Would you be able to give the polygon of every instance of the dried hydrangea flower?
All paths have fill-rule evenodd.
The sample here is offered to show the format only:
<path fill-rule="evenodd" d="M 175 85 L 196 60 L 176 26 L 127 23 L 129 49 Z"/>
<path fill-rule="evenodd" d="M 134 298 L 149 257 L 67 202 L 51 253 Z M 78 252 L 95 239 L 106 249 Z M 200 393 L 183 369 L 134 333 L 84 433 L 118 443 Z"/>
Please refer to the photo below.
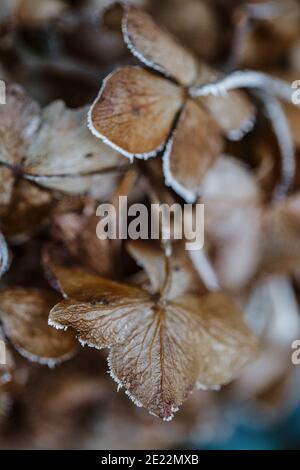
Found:
<path fill-rule="evenodd" d="M 134 243 L 129 245 L 130 252 L 147 273 L 151 284 L 147 289 L 141 288 L 115 282 L 92 275 L 80 270 L 67 268 L 49 261 L 50 268 L 57 279 L 60 287 L 66 298 L 52 309 L 49 316 L 49 324 L 58 328 L 74 328 L 81 343 L 98 348 L 110 348 L 109 365 L 111 375 L 137 405 L 146 407 L 149 412 L 169 421 L 193 388 L 210 388 L 215 389 L 235 378 L 246 363 L 253 358 L 257 347 L 256 340 L 244 323 L 240 312 L 233 304 L 231 300 L 221 293 L 205 293 L 197 275 L 186 257 L 182 258 L 183 254 L 166 259 L 160 251 L 147 244 Z"/>
<path fill-rule="evenodd" d="M 51 192 L 42 188 L 54 189 L 70 194 L 81 194 L 93 189 L 93 185 L 98 186 L 100 180 L 108 183 L 101 190 L 111 191 L 114 183 L 106 173 L 114 170 L 119 167 L 121 162 L 120 157 L 117 153 L 109 149 L 90 136 L 85 123 L 86 108 L 73 111 L 67 109 L 62 102 L 55 102 L 51 104 L 42 112 L 37 103 L 30 98 L 21 87 L 12 85 L 7 87 L 7 104 L 0 107 L 0 124 L 1 128 L 0 147 L 0 213 L 1 227 L 6 233 L 10 231 L 10 225 L 17 225 L 15 231 L 20 231 L 25 228 L 17 224 L 36 225 L 42 222 L 43 214 L 47 213 L 52 202 Z"/>
<path fill-rule="evenodd" d="M 124 39 L 130 50 L 142 63 L 160 74 L 155 74 L 139 67 L 124 67 L 114 72 L 105 80 L 102 88 L 89 113 L 89 127 L 94 134 L 129 158 L 149 158 L 165 148 L 163 162 L 166 183 L 188 201 L 194 201 L 199 191 L 202 178 L 209 167 L 220 154 L 223 147 L 221 127 L 229 137 L 238 139 L 253 126 L 254 108 L 241 93 L 233 91 L 228 96 L 191 98 L 189 89 L 216 78 L 216 73 L 203 63 L 199 64 L 196 59 L 169 34 L 157 26 L 152 18 L 142 11 L 133 7 L 126 7 L 123 19 L 123 31 Z"/>
<path fill-rule="evenodd" d="M 58 299 L 57 294 L 50 291 L 25 288 L 9 288 L 0 292 L 0 318 L 5 334 L 9 339 L 18 352 L 28 360 L 53 367 L 55 365 L 74 356 L 78 349 L 76 340 L 72 331 L 64 332 L 54 330 L 48 326 L 48 315 L 50 310 Z"/>

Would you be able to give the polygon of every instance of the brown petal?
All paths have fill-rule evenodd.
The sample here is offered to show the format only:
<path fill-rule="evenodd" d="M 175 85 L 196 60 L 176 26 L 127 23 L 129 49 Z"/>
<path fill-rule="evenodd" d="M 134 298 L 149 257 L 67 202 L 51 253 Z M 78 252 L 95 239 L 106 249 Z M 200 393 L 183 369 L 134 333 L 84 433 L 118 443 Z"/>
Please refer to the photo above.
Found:
<path fill-rule="evenodd" d="M 8 85 L 6 92 L 6 104 L 0 107 L 0 162 L 12 165 L 20 165 L 26 149 L 35 134 L 40 123 L 40 109 L 37 103 L 32 100 L 20 86 L 14 85 Z"/>
<path fill-rule="evenodd" d="M 48 191 L 42 189 L 23 179 L 20 179 L 15 186 L 9 208 L 0 220 L 0 225 L 2 230 L 6 236 L 22 236 L 32 232 L 39 231 L 42 227 L 49 215 L 52 204 L 52 198 Z"/>
<path fill-rule="evenodd" d="M 86 190 L 87 185 L 83 183 L 88 178 L 84 176 L 117 168 L 122 162 L 122 157 L 115 151 L 100 142 L 89 133 L 86 122 L 88 108 L 84 107 L 77 110 L 71 110 L 65 107 L 64 102 L 56 101 L 44 109 L 42 124 L 34 140 L 26 152 L 24 163 L 24 172 L 42 185 L 54 188 L 57 184 L 59 189 L 65 188 L 65 192 L 81 192 L 82 186 Z M 83 184 L 79 183 L 82 174 Z M 79 187 L 76 191 L 76 182 Z M 74 184 L 74 177 L 77 178 Z M 59 177 L 64 177 L 62 181 Z"/>
<path fill-rule="evenodd" d="M 36 183 L 41 186 L 50 190 L 56 190 L 66 195 L 77 196 L 89 194 L 96 199 L 101 200 L 105 200 L 109 199 L 116 188 L 120 177 L 119 172 L 114 170 L 106 172 L 105 170 L 99 174 L 81 175 L 51 176 L 27 176 L 28 180 Z"/>
<path fill-rule="evenodd" d="M 220 18 L 214 4 L 196 0 L 166 0 L 155 5 L 155 18 L 158 18 L 166 27 L 170 31 L 185 45 L 199 57 L 204 60 L 214 61 L 217 57 L 219 53 L 220 41 L 220 27 L 219 22 Z"/>
<path fill-rule="evenodd" d="M 127 7 L 123 22 L 123 30 L 124 38 L 131 52 L 140 60 L 148 66 L 165 74 L 175 79 L 181 84 L 185 86 L 192 85 L 196 78 L 198 70 L 197 63 L 193 56 L 182 46 L 177 41 L 173 36 L 156 24 L 152 17 L 140 9 L 133 7 Z"/>
<path fill-rule="evenodd" d="M 223 146 L 221 132 L 215 121 L 192 100 L 188 100 L 180 116 L 177 128 L 168 144 L 166 151 L 163 158 L 163 166 L 166 183 L 170 186 L 187 201 L 194 202 L 200 190 L 202 180 L 209 167 L 213 164 L 215 159 L 220 156 Z"/>
<path fill-rule="evenodd" d="M 140 301 L 147 298 L 146 293 L 141 289 L 102 278 L 98 276 L 88 273 L 82 269 L 74 268 L 69 268 L 55 262 L 48 258 L 46 261 L 46 267 L 57 280 L 60 289 L 64 296 L 70 297 L 81 302 L 91 302 L 91 305 L 102 306 L 110 305 L 113 302 L 121 301 L 124 296 L 126 306 L 127 300 L 135 298 Z"/>
<path fill-rule="evenodd" d="M 178 297 L 182 294 L 187 292 L 191 293 L 193 292 L 202 293 L 203 287 L 190 259 L 183 248 L 183 244 L 179 242 L 172 244 L 172 254 L 167 260 L 159 246 L 141 241 L 132 241 L 127 243 L 127 249 L 130 254 L 135 260 L 138 265 L 144 270 L 150 281 L 152 287 L 151 292 L 156 294 L 161 293 L 162 289 L 166 282 L 166 276 L 169 277 L 167 289 L 163 296 L 164 300 Z"/>
<path fill-rule="evenodd" d="M 263 235 L 261 239 L 261 255 L 262 255 L 260 267 L 263 272 L 268 273 L 291 273 L 299 269 L 300 263 L 300 197 L 298 193 L 282 202 L 275 204 L 264 212 L 262 224 Z"/>
<path fill-rule="evenodd" d="M 81 261 L 83 265 L 89 268 L 98 274 L 104 277 L 112 275 L 116 269 L 113 248 L 110 240 L 100 240 L 96 235 L 96 228 L 99 218 L 94 216 L 90 217 L 73 213 L 61 215 L 55 218 L 54 225 L 54 232 L 55 238 L 62 242 L 67 250 L 77 259 Z"/>
<path fill-rule="evenodd" d="M 52 366 L 73 356 L 77 350 L 76 341 L 72 332 L 63 333 L 55 330 L 48 326 L 48 315 L 51 308 L 58 300 L 58 296 L 49 291 L 40 291 L 33 289 L 13 288 L 0 292 L 0 316 L 6 335 L 11 341 L 20 354 L 32 361 Z"/>
<path fill-rule="evenodd" d="M 172 419 L 174 413 L 195 386 L 210 387 L 214 388 L 233 379 L 244 365 L 252 358 L 256 347 L 255 339 L 244 325 L 239 312 L 220 294 L 215 294 L 204 300 L 200 297 L 192 296 L 181 297 L 163 306 L 151 303 L 149 298 L 139 295 L 139 300 L 131 289 L 127 286 L 127 297 L 118 297 L 109 283 L 102 282 L 102 290 L 107 296 L 107 305 L 96 304 L 92 305 L 71 298 L 60 303 L 51 310 L 50 322 L 57 327 L 71 327 L 75 328 L 82 343 L 99 348 L 111 347 L 109 362 L 111 375 L 120 386 L 124 386 L 128 394 L 137 406 L 144 406 L 152 413 L 166 420 Z"/>
<path fill-rule="evenodd" d="M 106 280 L 72 269 L 52 264 L 52 268 L 62 288 L 69 298 L 55 306 L 50 312 L 49 323 L 58 328 L 72 327 L 77 331 L 79 340 L 84 344 L 97 348 L 110 347 L 109 363 L 111 375 L 138 406 L 145 406 L 151 413 L 169 421 L 173 414 L 187 397 L 190 391 L 197 386 L 215 388 L 233 379 L 254 354 L 256 349 L 256 341 L 244 323 L 240 313 L 225 296 L 219 293 L 202 295 L 197 293 L 198 283 L 191 277 L 190 282 L 173 290 L 173 294 L 164 297 L 149 295 L 145 290 Z M 157 273 L 156 256 L 152 262 L 150 252 L 139 243 L 133 247 L 133 254 L 142 261 L 152 279 Z M 175 273 L 179 270 L 172 263 Z M 178 277 L 175 284 L 182 284 Z M 177 259 L 176 252 L 173 259 Z"/>
<path fill-rule="evenodd" d="M 52 309 L 49 320 L 56 326 L 74 326 L 77 331 L 82 342 L 98 348 L 112 347 L 109 362 L 111 375 L 120 386 L 124 386 L 126 391 L 137 406 L 144 406 L 152 413 L 166 419 L 170 419 L 176 409 L 176 399 L 173 395 L 180 394 L 186 383 L 180 384 L 181 374 L 181 365 L 178 361 L 178 357 L 173 358 L 167 341 L 163 310 L 154 311 L 149 303 L 133 302 L 123 305 L 123 302 L 116 303 L 111 307 L 99 307 L 80 303 L 71 299 L 62 302 Z M 189 373 L 191 366 L 186 359 L 184 364 L 187 368 L 184 373 Z M 177 376 L 179 381 L 175 385 L 180 385 L 180 390 L 173 386 Z M 171 385 L 172 390 L 168 390 Z"/>
<path fill-rule="evenodd" d="M 186 345 L 184 349 L 189 351 L 193 349 L 197 363 L 197 387 L 216 389 L 233 380 L 247 363 L 254 359 L 257 352 L 258 342 L 243 320 L 242 313 L 227 296 L 220 292 L 210 293 L 203 297 L 195 296 L 173 300 L 169 307 L 170 313 L 178 319 L 182 315 L 182 326 L 190 329 L 194 334 L 192 342 Z"/>
<path fill-rule="evenodd" d="M 239 140 L 254 127 L 255 121 L 255 110 L 252 104 L 242 92 L 233 90 L 235 91 L 228 91 L 227 96 L 218 96 L 210 95 L 206 97 L 202 97 L 200 100 L 203 105 L 208 109 L 227 137 L 234 141 Z"/>
<path fill-rule="evenodd" d="M 163 147 L 170 132 L 176 115 L 182 105 L 182 90 L 169 81 L 138 67 L 125 67 L 114 72 L 105 80 L 99 95 L 92 107 L 89 114 L 89 125 L 91 132 L 129 158 L 133 157 L 146 158 L 153 156 Z"/>
<path fill-rule="evenodd" d="M 146 273 L 149 279 L 154 293 L 156 293 L 160 291 L 164 283 L 166 273 L 165 272 L 165 265 L 164 258 L 160 249 L 153 245 L 149 243 L 144 243 L 140 241 L 136 241 L 134 242 L 129 242 L 127 245 L 127 249 L 130 254 L 135 260 L 139 267 L 141 267 Z"/>

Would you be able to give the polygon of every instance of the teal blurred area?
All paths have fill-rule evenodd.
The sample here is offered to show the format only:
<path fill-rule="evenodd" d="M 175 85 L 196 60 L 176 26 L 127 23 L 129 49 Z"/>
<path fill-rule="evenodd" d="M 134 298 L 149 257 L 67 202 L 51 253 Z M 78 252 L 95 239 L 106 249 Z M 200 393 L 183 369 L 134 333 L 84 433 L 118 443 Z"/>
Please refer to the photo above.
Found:
<path fill-rule="evenodd" d="M 207 450 L 300 450 L 300 405 L 293 413 L 277 423 L 264 427 L 259 427 L 243 425 L 238 425 L 232 435 L 223 440 L 221 439 L 206 446 L 193 446 L 194 449 Z"/>

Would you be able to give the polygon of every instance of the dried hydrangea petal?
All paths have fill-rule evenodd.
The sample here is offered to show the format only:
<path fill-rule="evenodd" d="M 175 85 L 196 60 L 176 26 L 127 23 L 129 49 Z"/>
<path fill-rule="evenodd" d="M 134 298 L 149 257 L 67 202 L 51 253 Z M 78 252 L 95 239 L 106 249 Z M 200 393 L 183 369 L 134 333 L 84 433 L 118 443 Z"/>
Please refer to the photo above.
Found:
<path fill-rule="evenodd" d="M 192 85 L 196 79 L 198 70 L 197 62 L 194 57 L 169 34 L 157 25 L 150 15 L 140 9 L 133 7 L 127 7 L 123 22 L 123 30 L 124 38 L 131 52 L 140 60 L 148 66 L 163 73 L 167 76 L 174 78 L 179 83 L 185 86 Z"/>
<path fill-rule="evenodd" d="M 32 361 L 52 366 L 73 356 L 77 350 L 77 344 L 74 335 L 71 331 L 64 333 L 53 329 L 48 326 L 48 315 L 51 308 L 58 300 L 58 296 L 50 291 L 37 290 L 33 289 L 12 288 L 0 292 L 0 316 L 4 329 L 6 335 L 10 340 L 21 355 Z"/>
<path fill-rule="evenodd" d="M 253 129 L 256 120 L 255 113 L 255 108 L 246 96 L 242 92 L 233 90 L 234 91 L 228 91 L 225 96 L 220 96 L 208 95 L 210 96 L 200 98 L 202 104 L 208 109 L 227 137 L 231 140 L 239 140 L 247 133 Z"/>
<path fill-rule="evenodd" d="M 50 312 L 49 323 L 58 328 L 71 327 L 75 329 L 81 342 L 95 348 L 110 347 L 109 361 L 110 373 L 120 387 L 124 387 L 126 392 L 136 405 L 146 407 L 149 412 L 166 420 L 170 420 L 193 388 L 198 387 L 216 388 L 236 377 L 240 370 L 253 356 L 256 350 L 256 340 L 244 324 L 240 313 L 222 293 L 202 295 L 192 293 L 193 287 L 189 282 L 186 292 L 180 292 L 179 296 L 165 297 L 160 300 L 145 290 L 99 278 L 80 271 L 56 265 L 51 266 L 64 292 L 68 294 L 68 298 L 57 305 Z"/>
<path fill-rule="evenodd" d="M 167 259 L 163 256 L 160 248 L 158 245 L 141 241 L 131 241 L 127 243 L 127 250 L 135 260 L 138 266 L 142 268 L 149 279 L 152 291 L 157 294 L 161 292 L 165 282 L 166 274 L 170 276 L 168 289 L 163 296 L 170 300 L 177 297 L 186 292 L 196 292 L 200 294 L 203 292 L 203 287 L 190 259 L 186 254 L 183 248 L 183 244 L 179 242 L 172 244 L 172 256 Z M 170 273 L 166 272 L 167 263 L 169 263 Z"/>
<path fill-rule="evenodd" d="M 118 167 L 122 160 L 121 156 L 115 151 L 101 143 L 93 136 L 89 132 L 87 126 L 86 119 L 88 108 L 85 107 L 74 110 L 69 109 L 60 101 L 56 101 L 45 108 L 42 114 L 42 124 L 34 140 L 31 144 L 26 152 L 23 164 L 24 171 L 27 175 L 31 175 L 37 177 L 37 181 L 46 181 L 46 177 L 62 176 L 66 178 L 71 175 L 78 176 L 91 174 Z"/>
<path fill-rule="evenodd" d="M 8 85 L 6 91 L 6 104 L 0 107 L 0 162 L 18 167 L 22 162 L 25 151 L 27 147 L 33 138 L 40 124 L 40 109 L 37 103 L 32 100 L 20 86 L 16 85 Z"/>
<path fill-rule="evenodd" d="M 89 127 L 94 134 L 129 158 L 133 157 L 146 158 L 156 155 L 159 150 L 163 148 L 172 127 L 176 114 L 182 106 L 182 90 L 171 82 L 138 67 L 125 67 L 112 73 L 105 81 L 98 97 L 92 107 L 89 114 Z"/>
<path fill-rule="evenodd" d="M 261 238 L 261 253 L 260 268 L 262 272 L 270 274 L 283 273 L 291 273 L 299 269 L 300 261 L 300 240 L 299 236 L 300 232 L 300 198 L 298 193 L 289 198 L 266 209 L 264 213 L 262 224 L 263 235 Z"/>
<path fill-rule="evenodd" d="M 116 267 L 116 263 L 113 254 L 112 242 L 109 240 L 100 240 L 96 235 L 96 228 L 100 218 L 93 216 L 87 216 L 74 213 L 68 213 L 56 217 L 54 223 L 53 231 L 55 238 L 64 244 L 66 251 L 69 251 L 72 256 L 81 261 L 83 265 L 89 268 L 100 275 L 105 277 L 114 274 Z"/>
<path fill-rule="evenodd" d="M 221 132 L 215 121 L 192 100 L 188 100 L 185 105 L 178 121 L 176 129 L 168 144 L 163 159 L 163 166 L 166 183 L 170 186 L 180 195 L 189 202 L 194 202 L 200 191 L 202 180 L 209 167 L 213 164 L 216 158 L 220 156 L 223 146 Z"/>
<path fill-rule="evenodd" d="M 23 179 L 19 179 L 15 185 L 10 204 L 0 220 L 0 227 L 6 236 L 21 236 L 41 230 L 51 211 L 53 202 L 53 198 L 49 192 Z"/>

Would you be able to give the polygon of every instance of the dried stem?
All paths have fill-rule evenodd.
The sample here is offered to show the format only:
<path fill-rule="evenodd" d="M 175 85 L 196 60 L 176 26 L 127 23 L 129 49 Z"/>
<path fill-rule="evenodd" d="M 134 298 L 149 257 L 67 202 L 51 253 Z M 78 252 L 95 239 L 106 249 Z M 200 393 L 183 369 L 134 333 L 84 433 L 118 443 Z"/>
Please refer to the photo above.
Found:
<path fill-rule="evenodd" d="M 264 103 L 266 113 L 272 124 L 273 129 L 277 139 L 281 158 L 281 180 L 275 190 L 274 197 L 274 201 L 282 200 L 287 195 L 294 180 L 296 168 L 295 153 L 295 149 L 293 139 L 288 121 L 280 103 L 274 96 L 260 92 L 256 94 Z"/>
<path fill-rule="evenodd" d="M 164 252 L 165 266 L 165 276 L 164 281 L 162 287 L 160 291 L 160 295 L 161 299 L 166 297 L 171 286 L 172 275 L 171 264 L 171 259 L 170 259 L 172 252 L 172 245 L 170 240 L 162 240 L 161 244 Z"/>
<path fill-rule="evenodd" d="M 274 78 L 262 72 L 250 71 L 236 71 L 214 82 L 199 86 L 190 88 L 189 92 L 191 97 L 209 96 L 207 95 L 224 96 L 230 90 L 241 88 L 251 88 L 264 90 L 288 102 L 292 102 L 292 90 L 290 84 L 282 80 Z"/>

